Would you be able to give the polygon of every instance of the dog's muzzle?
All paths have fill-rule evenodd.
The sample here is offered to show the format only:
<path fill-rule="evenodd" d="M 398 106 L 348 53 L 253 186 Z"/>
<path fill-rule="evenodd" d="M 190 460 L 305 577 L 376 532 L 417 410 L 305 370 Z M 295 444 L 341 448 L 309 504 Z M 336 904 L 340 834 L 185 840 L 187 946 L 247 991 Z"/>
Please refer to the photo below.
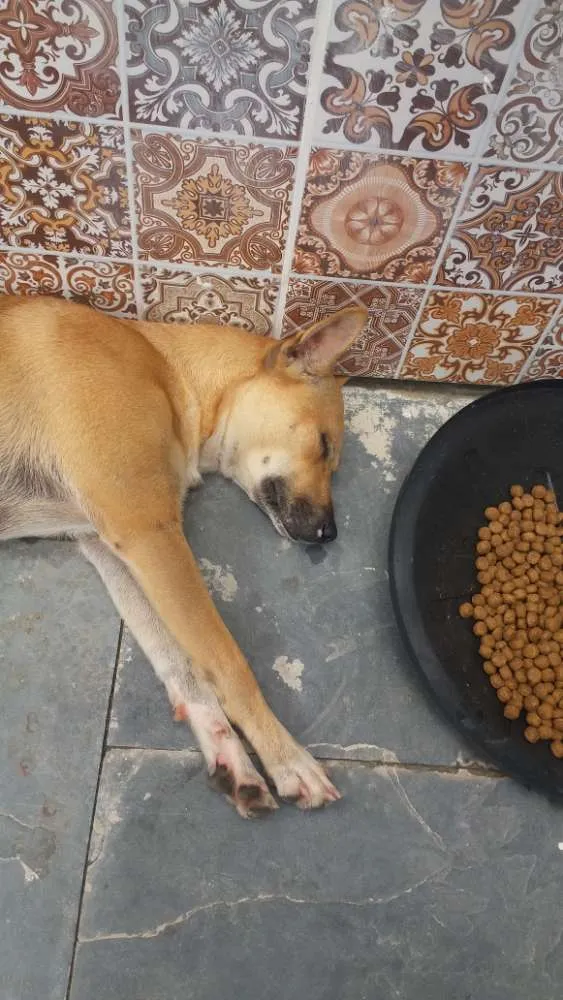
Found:
<path fill-rule="evenodd" d="M 324 508 L 317 507 L 308 498 L 297 498 L 292 501 L 288 500 L 286 487 L 282 478 L 271 478 L 263 480 L 256 500 L 270 517 L 277 529 L 286 534 L 291 540 L 310 544 L 332 542 L 337 536 L 337 529 L 331 504 Z"/>

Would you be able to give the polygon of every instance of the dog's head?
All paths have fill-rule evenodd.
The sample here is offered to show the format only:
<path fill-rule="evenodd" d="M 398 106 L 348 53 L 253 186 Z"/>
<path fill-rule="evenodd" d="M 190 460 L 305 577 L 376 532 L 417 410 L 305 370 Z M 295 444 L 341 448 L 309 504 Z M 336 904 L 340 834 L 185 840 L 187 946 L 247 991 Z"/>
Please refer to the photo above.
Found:
<path fill-rule="evenodd" d="M 364 327 L 368 312 L 361 308 L 349 308 L 281 342 L 271 342 L 259 372 L 234 390 L 223 440 L 222 471 L 231 478 L 263 509 L 281 535 L 296 541 L 311 543 L 332 541 L 337 535 L 331 495 L 331 478 L 339 463 L 344 424 L 341 386 L 345 379 L 334 376 L 335 365 Z"/>

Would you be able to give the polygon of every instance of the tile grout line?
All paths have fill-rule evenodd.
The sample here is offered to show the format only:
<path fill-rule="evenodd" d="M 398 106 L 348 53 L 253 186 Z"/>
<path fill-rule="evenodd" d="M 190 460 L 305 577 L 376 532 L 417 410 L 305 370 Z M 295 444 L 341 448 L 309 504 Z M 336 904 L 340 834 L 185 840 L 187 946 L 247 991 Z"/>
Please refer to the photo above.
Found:
<path fill-rule="evenodd" d="M 293 147 L 300 140 L 296 137 L 289 139 L 226 131 L 211 132 L 204 129 L 200 130 L 173 125 L 131 121 L 127 99 L 123 103 L 122 117 L 108 118 L 104 116 L 94 117 L 76 115 L 63 111 L 24 110 L 0 103 L 0 115 L 7 115 L 11 117 L 41 119 L 82 124 L 100 127 L 113 127 L 137 129 L 144 133 L 170 134 L 188 139 L 224 140 L 246 145 L 263 144 L 283 148 Z M 120 2 L 118 29 L 120 31 L 121 20 L 125 12 Z M 120 77 L 121 82 L 122 57 L 120 53 L 119 61 Z M 127 85 L 128 77 L 125 64 L 125 81 Z M 128 89 L 126 85 L 124 94 L 128 99 Z"/>
<path fill-rule="evenodd" d="M 446 774 L 453 776 L 467 774 L 477 777 L 500 779 L 509 777 L 506 773 L 484 763 L 474 762 L 445 764 L 414 761 L 390 761 L 379 758 L 371 759 L 352 756 L 341 757 L 319 756 L 314 755 L 314 745 L 304 745 L 309 750 L 321 764 L 329 766 L 349 764 L 369 768 Z M 120 753 L 131 752 L 159 755 L 197 756 L 204 760 L 200 748 L 187 747 L 160 747 L 130 744 L 125 744 L 112 744 L 108 746 L 108 753 L 116 752 Z M 249 756 L 253 759 L 259 759 L 257 754 L 249 748 Z"/>
<path fill-rule="evenodd" d="M 301 137 L 298 141 L 298 151 L 293 182 L 290 214 L 286 236 L 284 255 L 277 300 L 272 320 L 273 336 L 281 338 L 285 311 L 303 198 L 306 185 L 309 161 L 315 129 L 315 116 L 322 83 L 322 74 L 327 43 L 332 22 L 332 3 L 330 12 L 327 13 L 326 0 L 318 0 L 312 34 L 313 43 L 308 67 L 306 99 L 302 123 Z"/>
<path fill-rule="evenodd" d="M 522 367 L 515 381 L 515 385 L 521 383 L 536 359 L 542 347 L 556 328 L 559 321 L 563 313 L 563 302 L 561 300 L 545 330 L 541 336 Z"/>
<path fill-rule="evenodd" d="M 395 372 L 395 378 L 400 378 L 405 361 L 416 334 L 423 312 L 436 284 L 436 278 L 470 193 L 474 178 L 479 169 L 482 156 L 495 126 L 498 111 L 501 106 L 522 54 L 529 26 L 535 17 L 538 2 L 534 2 L 530 7 L 521 27 L 521 39 L 515 42 L 513 51 L 507 64 L 502 84 L 487 116 L 485 128 L 481 137 L 476 144 L 474 159 L 470 166 L 469 171 L 451 220 L 446 232 L 443 243 L 428 283 L 429 287 L 424 295 Z"/>
<path fill-rule="evenodd" d="M 114 118 L 79 116 L 61 111 L 50 112 L 39 110 L 31 112 L 0 103 L 0 115 L 18 118 L 30 118 L 89 125 L 96 127 L 111 127 L 125 130 L 136 129 L 145 134 L 171 134 L 191 140 L 224 141 L 252 145 L 260 145 L 282 148 L 292 148 L 301 143 L 299 136 L 291 139 L 225 132 L 213 132 L 152 123 L 140 123 L 122 118 Z M 354 152 L 371 156 L 391 156 L 400 158 L 427 159 L 438 161 L 471 163 L 477 158 L 477 154 L 464 154 L 448 149 L 434 151 L 421 149 L 378 146 L 370 142 L 357 143 L 335 136 L 315 134 L 310 145 L 323 148 Z M 520 161 L 513 158 L 487 157 L 486 165 L 510 169 L 537 170 L 563 174 L 563 163 L 548 160 Z"/>
<path fill-rule="evenodd" d="M 451 238 L 456 228 L 479 165 L 477 159 L 470 167 L 455 208 L 443 239 L 442 246 L 438 254 L 419 307 L 416 314 L 409 334 L 407 338 L 396 368 L 394 377 L 399 379 L 407 356 L 419 326 L 425 307 L 435 287 L 436 278 L 449 244 Z"/>
<path fill-rule="evenodd" d="M 354 143 L 345 139 L 340 139 L 336 136 L 324 136 L 315 138 L 314 145 L 322 148 L 338 150 L 361 154 L 372 157 L 393 157 L 401 159 L 424 159 L 436 161 L 472 163 L 479 158 L 486 165 L 493 167 L 559 173 L 563 172 L 563 164 L 547 160 L 521 161 L 508 157 L 504 159 L 500 157 L 488 157 L 483 161 L 483 154 L 469 153 L 464 154 L 447 148 L 434 151 L 420 149 L 379 146 L 369 143 Z M 484 134 L 488 140 L 492 132 L 492 126 L 490 132 L 485 130 Z"/>
<path fill-rule="evenodd" d="M 437 283 L 430 286 L 430 282 L 421 282 L 395 281 L 380 279 L 353 278 L 346 276 L 323 275 L 308 273 L 301 273 L 291 270 L 291 277 L 298 280 L 316 283 L 326 282 L 336 284 L 348 284 L 368 288 L 377 286 L 386 287 L 398 287 L 414 289 L 435 289 L 445 291 L 462 291 L 489 295 L 493 297 L 503 296 L 559 299 L 563 298 L 563 291 L 545 291 L 539 292 L 522 289 L 483 289 L 475 286 L 455 285 L 442 285 Z M 563 239 L 560 240 L 563 246 Z"/>
<path fill-rule="evenodd" d="M 262 145 L 281 148 L 293 148 L 302 141 L 297 137 L 291 139 L 226 132 L 212 132 L 155 123 L 143 123 L 117 118 L 79 116 L 61 111 L 50 112 L 39 110 L 31 112 L 0 103 L 0 115 L 18 118 L 29 118 L 122 129 L 136 129 L 145 134 L 170 134 L 192 140 L 224 141 L 252 145 Z M 478 158 L 476 153 L 463 154 L 451 149 L 433 150 L 379 146 L 370 142 L 354 143 L 344 138 L 315 133 L 312 138 L 311 146 L 354 152 L 371 156 L 391 156 L 401 158 L 426 159 L 451 162 L 472 162 Z M 563 173 L 563 163 L 548 160 L 520 161 L 510 157 L 487 157 L 486 165 L 510 169 L 537 170 L 559 173 Z M 485 133 L 490 139 L 490 132 Z"/>
<path fill-rule="evenodd" d="M 127 181 L 127 190 L 131 232 L 133 280 L 137 315 L 137 319 L 144 319 L 144 299 L 139 258 L 135 188 L 135 181 L 129 108 L 128 80 L 126 54 L 126 15 L 124 3 L 117 3 L 117 12 L 119 76 L 120 75 L 122 116 L 124 132 L 124 141 Z"/>
<path fill-rule="evenodd" d="M 192 263 L 158 261 L 154 259 L 139 260 L 139 270 L 153 269 L 157 271 L 171 270 L 190 275 L 215 275 L 226 278 L 236 277 L 269 281 L 273 283 L 279 282 L 280 276 L 270 270 L 246 269 L 233 266 L 192 264 Z M 34 247 L 19 247 L 0 241 L 0 254 L 20 254 L 29 256 L 48 257 L 66 267 L 72 261 L 81 266 L 86 266 L 90 263 L 106 263 L 112 265 L 134 265 L 133 257 L 123 256 L 115 257 L 91 254 L 81 254 L 57 251 Z M 291 270 L 290 277 L 297 280 L 316 283 L 326 282 L 334 284 L 347 284 L 366 289 L 376 287 L 397 287 L 418 290 L 429 290 L 430 284 L 422 282 L 394 281 L 381 279 L 355 278 L 348 276 L 322 275 L 311 273 L 301 273 Z M 495 297 L 502 296 L 534 298 L 563 299 L 563 291 L 535 291 L 523 289 L 488 289 L 462 285 L 444 285 L 435 283 L 430 290 L 471 292 Z"/>
<path fill-rule="evenodd" d="M 108 737 L 112 711 L 115 685 L 119 665 L 124 632 L 124 623 L 120 618 L 115 655 L 108 698 L 108 702 L 100 753 L 98 771 L 92 804 L 88 834 L 86 841 L 86 851 L 79 894 L 74 937 L 71 956 L 68 971 L 65 1000 L 70 1000 L 71 991 L 79 940 L 79 930 L 82 914 L 88 868 L 88 863 L 102 776 L 104 762 L 108 746 Z"/>

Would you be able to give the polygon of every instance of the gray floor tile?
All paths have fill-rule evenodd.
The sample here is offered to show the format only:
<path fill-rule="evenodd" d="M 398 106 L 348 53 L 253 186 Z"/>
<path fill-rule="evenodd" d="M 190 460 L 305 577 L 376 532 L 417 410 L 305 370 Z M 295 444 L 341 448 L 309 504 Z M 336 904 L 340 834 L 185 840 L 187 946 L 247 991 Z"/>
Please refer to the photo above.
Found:
<path fill-rule="evenodd" d="M 488 1000 L 555 1000 L 563 980 L 560 903 L 563 880 L 563 811 L 505 779 L 446 774 L 340 761 L 333 767 L 335 779 L 345 793 L 344 801 L 319 814 L 300 814 L 289 806 L 264 822 L 245 823 L 206 786 L 198 754 L 132 750 L 110 752 L 105 761 L 71 1000 L 210 1000 L 229 995 L 241 1000 L 361 1000 L 468 1000 L 479 997 Z"/>
<path fill-rule="evenodd" d="M 120 624 L 97 577 L 69 543 L 4 543 L 0 549 L 0 667 L 1 673 L 0 740 L 0 995 L 3 1000 L 63 1000 L 76 923 L 90 821 Z"/>
<path fill-rule="evenodd" d="M 388 593 L 387 542 L 392 511 L 400 485 L 424 443 L 447 418 L 474 397 L 467 393 L 435 393 L 353 387 L 346 391 L 347 433 L 342 465 L 336 481 L 335 497 L 340 533 L 337 541 L 323 549 L 305 549 L 279 539 L 261 514 L 234 485 L 215 477 L 188 498 L 185 529 L 207 577 L 223 617 L 246 652 L 273 707 L 292 732 L 322 756 L 423 762 L 449 765 L 474 756 L 429 704 L 412 672 L 395 627 Z M 194 744 L 188 729 L 172 722 L 165 695 L 135 643 L 126 635 L 119 672 L 110 735 L 112 745 L 181 748 Z"/>

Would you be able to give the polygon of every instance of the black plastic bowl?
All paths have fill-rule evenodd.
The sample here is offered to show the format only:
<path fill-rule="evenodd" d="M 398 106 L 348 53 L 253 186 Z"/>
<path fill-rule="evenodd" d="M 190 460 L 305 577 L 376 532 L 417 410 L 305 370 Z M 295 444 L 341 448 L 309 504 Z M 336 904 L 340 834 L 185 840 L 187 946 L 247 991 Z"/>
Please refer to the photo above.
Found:
<path fill-rule="evenodd" d="M 563 761 L 553 757 L 546 742 L 530 746 L 524 739 L 525 720 L 508 721 L 483 669 L 471 623 L 459 617 L 458 606 L 477 591 L 474 545 L 485 507 L 508 498 L 510 485 L 518 483 L 529 489 L 536 483 L 552 483 L 558 497 L 563 497 L 563 381 L 548 380 L 496 391 L 467 406 L 444 425 L 423 449 L 401 490 L 392 519 L 389 560 L 392 599 L 399 626 L 412 659 L 430 687 L 433 694 L 456 728 L 500 769 L 530 786 L 563 797 Z"/>

